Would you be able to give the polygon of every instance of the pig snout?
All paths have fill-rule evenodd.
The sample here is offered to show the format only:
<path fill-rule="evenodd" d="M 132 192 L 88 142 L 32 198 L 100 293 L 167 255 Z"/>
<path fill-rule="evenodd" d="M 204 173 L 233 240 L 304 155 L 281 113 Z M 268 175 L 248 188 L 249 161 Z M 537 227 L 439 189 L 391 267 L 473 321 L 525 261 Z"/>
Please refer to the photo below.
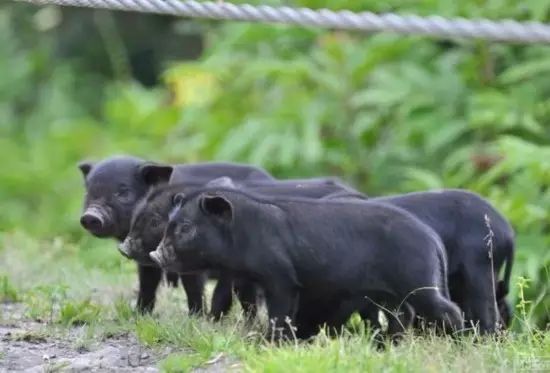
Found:
<path fill-rule="evenodd" d="M 173 246 L 164 239 L 158 244 L 156 250 L 149 253 L 150 258 L 159 266 L 162 268 L 167 268 L 174 264 L 174 253 Z"/>
<path fill-rule="evenodd" d="M 100 209 L 91 207 L 87 209 L 82 215 L 80 219 L 80 222 L 83 228 L 95 235 L 103 235 L 107 234 L 108 220 L 105 215 Z"/>
<path fill-rule="evenodd" d="M 127 258 L 131 259 L 132 257 L 132 245 L 131 240 L 128 236 L 123 242 L 118 245 L 119 252 L 124 256 Z"/>
<path fill-rule="evenodd" d="M 163 257 L 158 248 L 156 251 L 153 251 L 149 253 L 150 258 L 160 267 L 163 267 L 165 263 L 164 262 Z"/>
<path fill-rule="evenodd" d="M 102 229 L 104 225 L 104 221 L 101 217 L 94 214 L 88 213 L 85 214 L 81 216 L 80 222 L 83 227 L 88 230 L 95 231 Z"/>

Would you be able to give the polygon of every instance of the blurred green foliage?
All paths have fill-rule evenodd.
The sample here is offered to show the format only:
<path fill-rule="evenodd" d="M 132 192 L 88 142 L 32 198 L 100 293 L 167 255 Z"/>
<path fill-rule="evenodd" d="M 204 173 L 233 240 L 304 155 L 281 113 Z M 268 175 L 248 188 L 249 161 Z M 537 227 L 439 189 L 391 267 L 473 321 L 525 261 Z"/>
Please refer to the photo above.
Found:
<path fill-rule="evenodd" d="M 517 251 L 512 288 L 515 297 L 517 276 L 522 275 L 532 280 L 525 292 L 534 324 L 544 327 L 550 323 L 550 46 L 503 45 L 476 41 L 446 42 L 387 34 L 370 35 L 269 25 L 185 21 L 202 31 L 205 48 L 199 60 L 165 62 L 162 84 L 148 89 L 124 76 L 103 75 L 55 56 L 56 8 L 37 8 L 9 3 L 0 6 L 0 218 L 0 231 L 23 231 L 35 237 L 61 236 L 87 247 L 94 244 L 77 224 L 84 189 L 75 163 L 83 158 L 97 159 L 117 153 L 128 153 L 165 162 L 189 162 L 205 160 L 232 160 L 259 164 L 280 177 L 338 175 L 372 196 L 442 187 L 468 188 L 487 197 L 510 219 L 517 233 Z M 336 9 L 409 12 L 453 16 L 550 20 L 549 1 L 471 0 L 421 0 L 417 1 L 333 0 L 329 7 Z M 283 3 L 316 8 L 327 6 L 325 1 L 298 0 Z M 116 55 L 124 55 L 125 49 L 115 42 L 107 46 Z M 261 1 L 276 5 L 282 1 Z"/>

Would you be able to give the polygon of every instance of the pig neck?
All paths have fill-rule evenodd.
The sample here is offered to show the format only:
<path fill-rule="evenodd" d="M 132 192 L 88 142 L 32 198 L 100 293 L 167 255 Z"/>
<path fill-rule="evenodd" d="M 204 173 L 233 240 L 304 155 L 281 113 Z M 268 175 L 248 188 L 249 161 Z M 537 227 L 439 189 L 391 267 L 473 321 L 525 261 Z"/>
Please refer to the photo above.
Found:
<path fill-rule="evenodd" d="M 115 236 L 115 239 L 120 242 L 123 242 L 129 234 L 131 221 L 131 215 L 128 220 L 121 224 L 122 228 L 120 232 Z M 132 214 L 134 213 L 139 204 L 143 202 L 147 193 L 143 193 L 140 197 L 135 203 L 132 207 Z"/>
<path fill-rule="evenodd" d="M 253 225 L 256 235 L 252 238 L 250 225 L 239 229 L 231 229 L 233 249 L 228 254 L 226 259 L 237 269 L 245 268 L 249 275 L 261 280 L 269 281 L 273 279 L 284 282 L 290 286 L 299 286 L 295 269 L 292 262 L 291 256 L 287 249 L 292 246 L 293 237 L 288 228 L 290 223 L 283 211 L 277 206 L 268 204 L 268 209 L 263 208 L 250 211 L 253 215 L 255 224 Z M 263 258 L 258 268 L 258 258 Z M 238 255 L 231 255 L 231 253 L 238 253 Z"/>

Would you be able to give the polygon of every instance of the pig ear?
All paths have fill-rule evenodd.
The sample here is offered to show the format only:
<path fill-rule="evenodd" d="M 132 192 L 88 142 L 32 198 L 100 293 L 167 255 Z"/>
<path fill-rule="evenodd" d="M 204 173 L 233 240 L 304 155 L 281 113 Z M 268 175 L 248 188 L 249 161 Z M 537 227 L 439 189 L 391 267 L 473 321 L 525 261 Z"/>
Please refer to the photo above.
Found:
<path fill-rule="evenodd" d="M 82 173 L 85 179 L 93 167 L 94 164 L 92 162 L 88 161 L 82 161 L 78 163 L 78 167 Z"/>
<path fill-rule="evenodd" d="M 231 178 L 226 176 L 223 176 L 210 181 L 206 185 L 206 187 L 222 187 L 227 188 L 236 189 L 236 186 Z"/>
<path fill-rule="evenodd" d="M 139 171 L 143 179 L 148 186 L 156 185 L 162 183 L 167 183 L 169 180 L 173 171 L 173 167 L 169 165 L 163 165 L 152 163 L 147 163 L 139 167 L 141 168 Z"/>
<path fill-rule="evenodd" d="M 233 207 L 231 203 L 224 197 L 219 195 L 202 195 L 199 202 L 201 210 L 206 214 L 215 216 L 223 218 L 231 221 L 233 214 Z"/>

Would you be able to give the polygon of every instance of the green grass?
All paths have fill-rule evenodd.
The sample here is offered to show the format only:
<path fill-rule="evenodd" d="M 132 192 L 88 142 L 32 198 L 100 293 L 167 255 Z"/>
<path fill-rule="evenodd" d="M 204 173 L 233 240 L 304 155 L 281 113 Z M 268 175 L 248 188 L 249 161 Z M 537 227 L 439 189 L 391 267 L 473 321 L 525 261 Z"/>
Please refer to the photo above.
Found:
<path fill-rule="evenodd" d="M 204 361 L 200 355 L 196 354 L 188 354 L 178 353 L 176 354 L 172 354 L 163 360 L 160 365 L 161 369 L 167 372 L 186 372 L 190 370 L 195 367 L 200 366 Z"/>
<path fill-rule="evenodd" d="M 16 337 L 33 339 L 68 335 L 77 328 L 82 328 L 73 342 L 75 349 L 88 348 L 109 338 L 135 336 L 140 343 L 160 353 L 168 348 L 172 351 L 158 362 L 159 369 L 168 372 L 186 372 L 198 367 L 219 365 L 226 371 L 275 372 L 363 372 L 367 371 L 418 372 L 458 371 L 465 372 L 499 372 L 543 370 L 550 370 L 550 332 L 537 331 L 527 326 L 522 331 L 506 333 L 498 338 L 487 338 L 475 341 L 467 336 L 455 339 L 432 336 L 406 335 L 403 341 L 396 346 L 388 345 L 385 350 L 378 350 L 371 341 L 373 337 L 367 329 L 359 327 L 344 333 L 339 338 L 328 338 L 322 333 L 310 343 L 290 343 L 277 347 L 261 339 L 261 321 L 254 326 L 247 325 L 241 318 L 238 307 L 221 323 L 212 323 L 204 318 L 187 316 L 183 291 L 161 287 L 156 312 L 151 316 L 138 316 L 133 308 L 135 279 L 133 264 L 107 253 L 103 248 L 108 246 L 101 243 L 96 256 L 78 254 L 71 245 L 54 242 L 39 242 L 21 234 L 5 235 L 0 247 L 1 278 L 0 287 L 3 300 L 21 300 L 28 317 L 48 322 L 40 331 Z M 102 258 L 109 263 L 94 266 Z"/>
<path fill-rule="evenodd" d="M 100 316 L 101 310 L 101 306 L 92 303 L 89 299 L 85 299 L 87 300 L 76 302 L 65 302 L 60 309 L 59 314 L 59 322 L 68 325 L 75 325 L 88 324 L 96 320 Z"/>
<path fill-rule="evenodd" d="M 16 302 L 18 299 L 18 294 L 16 290 L 12 284 L 7 276 L 0 276 L 0 302 Z"/>

